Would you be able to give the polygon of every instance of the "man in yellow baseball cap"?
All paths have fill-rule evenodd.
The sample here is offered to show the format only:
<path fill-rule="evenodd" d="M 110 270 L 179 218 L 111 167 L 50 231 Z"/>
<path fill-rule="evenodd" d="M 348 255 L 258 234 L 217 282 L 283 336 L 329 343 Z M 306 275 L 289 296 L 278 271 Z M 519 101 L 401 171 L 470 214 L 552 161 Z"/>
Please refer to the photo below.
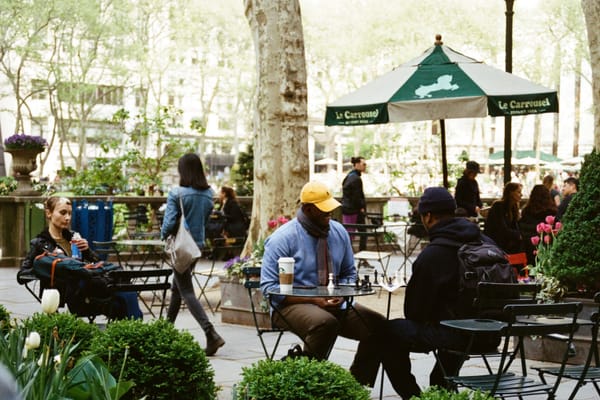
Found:
<path fill-rule="evenodd" d="M 261 272 L 261 290 L 266 294 L 279 287 L 278 259 L 282 257 L 292 257 L 294 261 L 294 286 L 310 287 L 325 286 L 328 282 L 328 277 L 331 273 L 336 284 L 354 284 L 358 278 L 349 236 L 343 225 L 331 218 L 331 212 L 341 205 L 333 196 L 329 188 L 321 182 L 308 182 L 303 188 L 300 195 L 301 205 L 295 218 L 280 227 L 266 240 Z M 360 341 L 356 355 L 350 371 L 360 383 L 373 386 L 379 366 L 380 358 L 372 337 L 385 324 L 385 318 L 380 314 L 359 304 L 354 304 L 349 310 L 343 298 L 327 297 L 296 297 L 292 295 L 271 296 L 271 304 L 278 309 L 272 315 L 274 324 L 282 328 L 289 329 L 304 341 L 303 354 L 316 359 L 326 359 L 338 335 L 355 339 Z"/>

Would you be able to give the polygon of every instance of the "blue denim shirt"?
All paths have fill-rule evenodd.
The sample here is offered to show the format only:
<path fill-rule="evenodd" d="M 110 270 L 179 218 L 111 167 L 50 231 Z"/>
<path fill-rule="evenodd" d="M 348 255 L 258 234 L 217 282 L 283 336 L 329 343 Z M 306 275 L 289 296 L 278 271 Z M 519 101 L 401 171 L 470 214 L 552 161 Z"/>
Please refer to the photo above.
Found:
<path fill-rule="evenodd" d="M 293 257 L 295 261 L 294 272 L 294 286 L 318 286 L 317 256 L 316 251 L 318 239 L 309 234 L 295 218 L 278 228 L 271 236 L 266 239 L 261 271 L 261 289 L 265 295 L 270 289 L 279 287 L 278 258 L 283 257 Z M 354 262 L 354 258 L 349 236 L 345 228 L 339 222 L 330 220 L 330 231 L 327 239 L 329 252 L 332 260 L 333 273 L 339 283 L 354 283 L 357 277 L 357 273 Z M 273 303 L 278 304 L 282 299 L 273 298 Z"/>
<path fill-rule="evenodd" d="M 205 240 L 205 230 L 206 222 L 213 208 L 213 201 L 214 193 L 212 189 L 198 190 L 191 187 L 176 187 L 170 191 L 167 197 L 167 205 L 161 229 L 161 236 L 164 240 L 168 235 L 176 233 L 178 226 L 178 221 L 181 214 L 179 199 L 181 197 L 184 209 L 186 220 L 186 225 L 198 246 L 203 249 Z"/>

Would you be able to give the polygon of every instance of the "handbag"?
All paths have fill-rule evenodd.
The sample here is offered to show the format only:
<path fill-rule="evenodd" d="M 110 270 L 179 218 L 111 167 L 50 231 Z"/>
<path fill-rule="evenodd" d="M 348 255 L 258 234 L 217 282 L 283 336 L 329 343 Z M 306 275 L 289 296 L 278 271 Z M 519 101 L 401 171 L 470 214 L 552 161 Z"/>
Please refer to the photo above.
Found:
<path fill-rule="evenodd" d="M 184 273 L 195 261 L 201 257 L 201 252 L 192 236 L 185 226 L 185 216 L 182 201 L 180 196 L 179 201 L 182 215 L 179 222 L 179 226 L 176 234 L 167 236 L 165 247 L 165 252 L 170 262 L 171 267 L 178 273 Z"/>

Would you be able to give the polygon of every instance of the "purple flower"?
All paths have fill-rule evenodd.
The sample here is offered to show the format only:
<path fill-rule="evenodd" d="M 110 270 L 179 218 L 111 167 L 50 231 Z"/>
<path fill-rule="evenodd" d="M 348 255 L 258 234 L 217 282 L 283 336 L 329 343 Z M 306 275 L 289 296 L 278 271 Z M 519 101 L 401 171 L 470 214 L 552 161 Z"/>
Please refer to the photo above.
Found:
<path fill-rule="evenodd" d="M 11 136 L 4 140 L 4 146 L 6 150 L 15 149 L 19 149 L 42 150 L 48 146 L 47 140 L 40 136 L 33 136 L 22 134 L 16 134 Z"/>
<path fill-rule="evenodd" d="M 233 265 L 241 260 L 239 256 L 233 257 L 235 258 L 230 259 L 224 264 L 223 269 L 227 270 L 228 269 L 232 267 Z"/>

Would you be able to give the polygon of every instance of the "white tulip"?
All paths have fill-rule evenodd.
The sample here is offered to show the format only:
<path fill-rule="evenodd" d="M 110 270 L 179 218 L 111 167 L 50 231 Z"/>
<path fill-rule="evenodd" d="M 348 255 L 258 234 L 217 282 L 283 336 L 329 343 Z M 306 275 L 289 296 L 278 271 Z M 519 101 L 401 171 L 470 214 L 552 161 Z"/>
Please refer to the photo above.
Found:
<path fill-rule="evenodd" d="M 54 363 L 58 365 L 61 363 L 61 356 L 62 355 L 58 354 L 54 356 Z"/>
<path fill-rule="evenodd" d="M 45 353 L 42 353 L 39 358 L 37 362 L 37 365 L 40 367 L 42 367 L 45 361 Z"/>
<path fill-rule="evenodd" d="M 51 314 L 57 311 L 60 301 L 60 292 L 56 289 L 46 289 L 43 291 L 41 304 L 42 306 L 42 311 L 48 314 Z"/>
<path fill-rule="evenodd" d="M 39 347 L 41 340 L 40 335 L 36 332 L 35 331 L 30 333 L 28 337 L 26 338 L 25 345 L 27 349 L 35 349 Z"/>

